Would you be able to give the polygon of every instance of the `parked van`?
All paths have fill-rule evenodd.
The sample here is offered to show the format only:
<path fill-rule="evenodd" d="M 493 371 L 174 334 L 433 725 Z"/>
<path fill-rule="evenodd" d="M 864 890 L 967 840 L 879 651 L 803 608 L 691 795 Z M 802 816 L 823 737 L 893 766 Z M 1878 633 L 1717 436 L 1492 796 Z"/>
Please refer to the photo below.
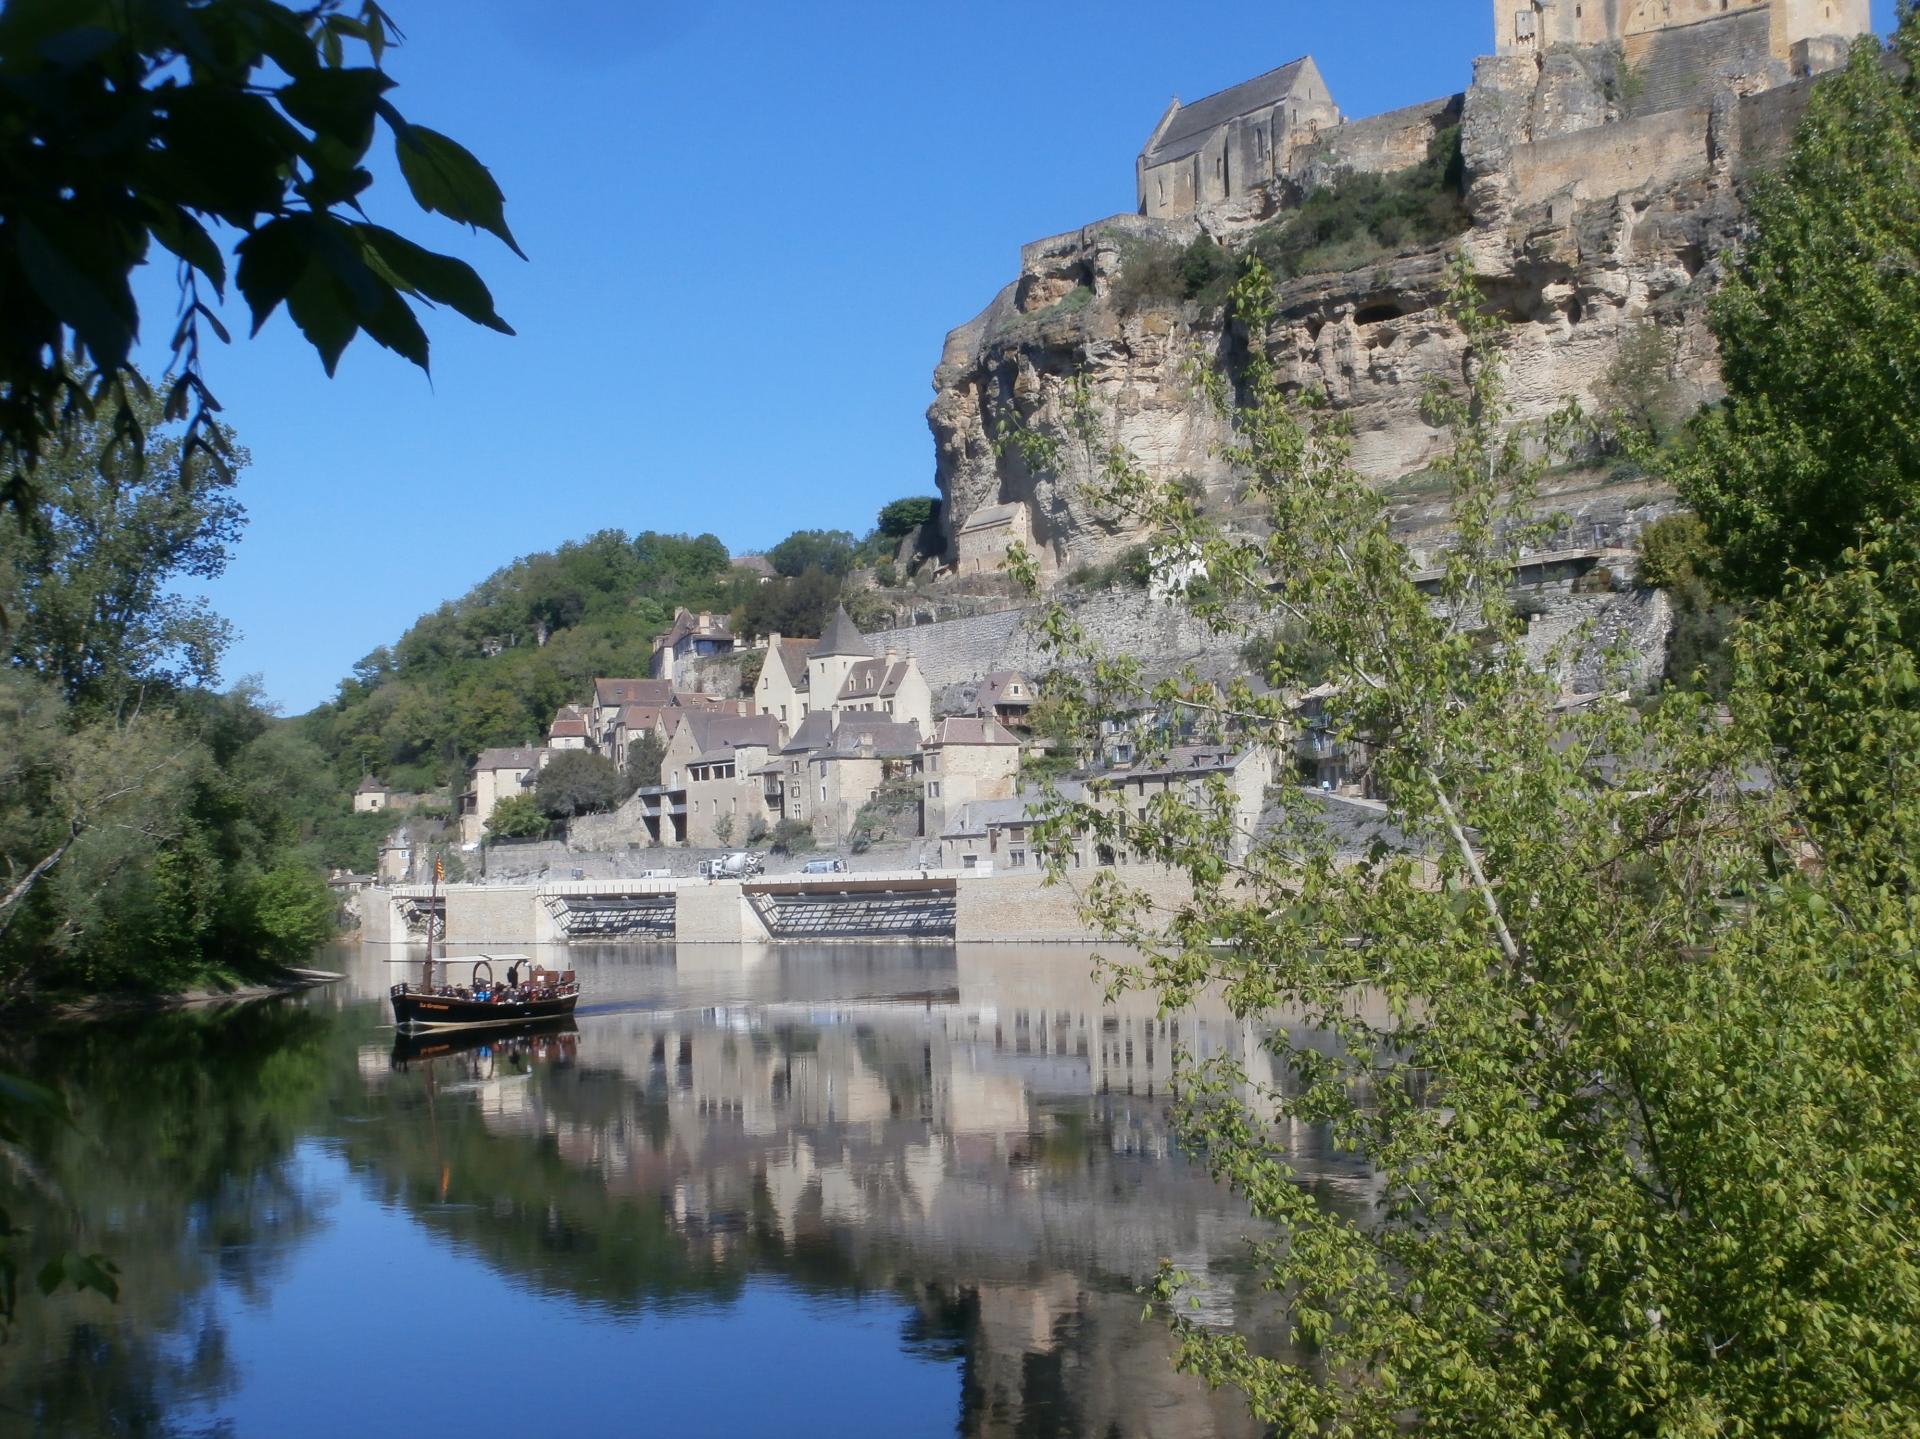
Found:
<path fill-rule="evenodd" d="M 664 880 L 673 878 L 672 870 L 668 868 L 650 868 L 639 871 L 636 877 L 642 880 Z"/>
<path fill-rule="evenodd" d="M 802 874 L 848 873 L 848 864 L 844 858 L 831 857 L 807 860 L 802 867 Z"/>

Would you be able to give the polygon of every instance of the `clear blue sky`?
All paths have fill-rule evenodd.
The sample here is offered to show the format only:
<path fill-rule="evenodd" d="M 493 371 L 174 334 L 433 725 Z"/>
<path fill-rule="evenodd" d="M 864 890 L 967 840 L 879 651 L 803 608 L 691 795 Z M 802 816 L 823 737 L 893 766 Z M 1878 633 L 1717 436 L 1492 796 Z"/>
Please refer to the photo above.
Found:
<path fill-rule="evenodd" d="M 1015 276 L 1020 244 L 1133 208 L 1133 157 L 1171 95 L 1193 98 L 1312 52 L 1345 112 L 1361 115 L 1461 90 L 1491 37 L 1485 0 L 1348 0 L 1339 4 L 1160 3 L 743 3 L 739 0 L 385 0 L 409 39 L 389 61 L 402 111 L 467 143 L 494 171 L 528 262 L 416 210 L 384 170 L 368 202 L 373 217 L 478 264 L 517 338 L 482 332 L 447 314 L 432 315 L 433 380 L 360 337 L 330 382 L 282 312 L 258 338 L 210 352 L 209 379 L 253 460 L 240 489 L 252 522 L 212 600 L 242 631 L 225 673 L 262 675 L 269 695 L 293 713 L 325 699 L 354 661 L 511 559 L 607 527 L 715 533 L 736 552 L 767 546 L 801 526 L 864 530 L 887 499 L 933 491 L 932 447 L 923 417 L 943 339 Z M 163 342 L 171 323 L 149 300 L 147 340 Z M 1889 27 L 1893 0 L 1874 0 L 1877 24 Z"/>

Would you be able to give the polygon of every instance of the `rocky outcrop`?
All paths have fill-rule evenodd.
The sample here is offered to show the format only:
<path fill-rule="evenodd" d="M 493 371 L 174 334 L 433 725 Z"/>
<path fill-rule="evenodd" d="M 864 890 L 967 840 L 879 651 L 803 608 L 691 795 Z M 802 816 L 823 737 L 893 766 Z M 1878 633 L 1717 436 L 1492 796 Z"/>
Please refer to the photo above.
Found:
<path fill-rule="evenodd" d="M 1654 320 L 1674 336 L 1674 380 L 1691 401 L 1714 397 L 1719 373 L 1703 306 L 1741 221 L 1740 181 L 1781 154 L 1805 100 L 1805 82 L 1750 95 L 1702 96 L 1699 106 L 1637 117 L 1616 55 L 1591 50 L 1482 59 L 1459 112 L 1471 229 L 1440 246 L 1391 256 L 1351 272 L 1300 277 L 1278 287 L 1278 320 L 1262 342 L 1293 385 L 1320 390 L 1352 424 L 1357 465 L 1382 483 L 1419 471 L 1437 455 L 1442 439 L 1421 420 L 1421 396 L 1430 381 L 1459 376 L 1464 341 L 1438 308 L 1447 256 L 1464 248 L 1489 301 L 1505 319 L 1509 386 L 1523 418 L 1541 418 L 1573 399 L 1591 408 L 1626 335 Z M 1047 575 L 1105 562 L 1142 538 L 1125 517 L 1104 509 L 1093 494 L 1099 457 L 1074 422 L 1079 413 L 1163 478 L 1190 476 L 1217 505 L 1231 505 L 1234 479 L 1219 456 L 1228 430 L 1203 400 L 1194 378 L 1248 338 L 1230 335 L 1217 307 L 1127 303 L 1118 281 L 1130 257 L 1153 243 L 1184 245 L 1206 229 L 1231 247 L 1248 233 L 1229 213 L 1194 221 L 1121 216 L 1025 247 L 1019 276 L 977 318 L 948 335 L 929 412 L 950 563 L 962 560 L 970 516 L 1019 506 Z M 1051 454 L 1005 442 L 1021 429 L 1051 438 Z"/>

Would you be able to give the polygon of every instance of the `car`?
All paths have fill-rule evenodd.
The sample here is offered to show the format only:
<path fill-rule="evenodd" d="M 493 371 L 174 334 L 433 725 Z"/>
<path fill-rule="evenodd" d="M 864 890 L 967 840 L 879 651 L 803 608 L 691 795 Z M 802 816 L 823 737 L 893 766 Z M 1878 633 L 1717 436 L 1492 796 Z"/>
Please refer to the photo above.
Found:
<path fill-rule="evenodd" d="M 801 873 L 808 874 L 846 873 L 849 869 L 846 860 L 838 857 L 810 859 L 803 864 Z"/>
<path fill-rule="evenodd" d="M 636 877 L 641 880 L 663 880 L 673 878 L 673 871 L 669 868 L 649 868 L 639 871 Z"/>

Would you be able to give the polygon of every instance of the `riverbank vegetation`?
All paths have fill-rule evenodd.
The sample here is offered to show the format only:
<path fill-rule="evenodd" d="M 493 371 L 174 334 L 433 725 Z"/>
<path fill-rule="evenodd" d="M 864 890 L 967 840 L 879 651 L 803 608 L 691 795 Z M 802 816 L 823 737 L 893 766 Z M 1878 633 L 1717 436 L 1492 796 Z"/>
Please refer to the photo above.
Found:
<path fill-rule="evenodd" d="M 1920 459 L 1902 380 L 1920 336 L 1920 20 L 1906 13 L 1888 67 L 1871 41 L 1817 90 L 1785 175 L 1754 197 L 1754 233 L 1711 311 L 1729 396 L 1690 424 L 1666 464 L 1702 525 L 1658 537 L 1648 554 L 1738 606 L 1723 704 L 1680 686 L 1634 704 L 1625 650 L 1598 692 L 1574 702 L 1525 654 L 1507 579 L 1547 458 L 1579 436 L 1577 415 L 1519 425 L 1501 375 L 1500 332 L 1464 259 L 1453 271 L 1449 309 L 1472 346 L 1465 384 L 1433 389 L 1426 414 L 1453 442 L 1443 462 L 1459 537 L 1435 596 L 1423 591 L 1337 416 L 1291 394 L 1258 338 L 1273 321 L 1270 275 L 1250 266 L 1231 296 L 1235 321 L 1251 337 L 1222 396 L 1246 483 L 1270 523 L 1261 536 L 1221 530 L 1114 446 L 1104 484 L 1211 577 L 1194 608 L 1226 634 L 1257 609 L 1325 657 L 1325 722 L 1386 805 L 1373 837 L 1328 829 L 1316 798 L 1283 786 L 1271 831 L 1238 833 L 1225 783 L 1196 784 L 1134 811 L 1059 796 L 1037 837 L 1101 926 L 1144 957 L 1114 971 L 1174 1006 L 1217 984 L 1239 1014 L 1292 1016 L 1261 1055 L 1183 1053 L 1176 1111 L 1187 1144 L 1279 1228 L 1254 1254 L 1310 1361 L 1290 1363 L 1191 1316 L 1192 1280 L 1169 1262 L 1153 1288 L 1189 1370 L 1242 1391 L 1256 1420 L 1282 1433 L 1707 1436 L 1908 1433 L 1920 1424 L 1920 970 L 1913 943 L 1920 864 Z M 1223 743 L 1290 758 L 1295 737 L 1284 696 L 1189 681 L 1156 691 Z M 1101 655 L 1061 611 L 1050 630 L 1088 681 L 1050 694 L 1088 742 L 1147 688 L 1130 657 Z M 1364 1217 L 1342 1216 L 1296 1174 L 1290 1141 L 1311 1132 L 1353 1160 L 1375 1200 Z M 1142 860 L 1184 872 L 1194 899 L 1167 909 L 1138 881 Z M 1135 864 L 1072 876 L 1064 842 L 1090 836 Z"/>

